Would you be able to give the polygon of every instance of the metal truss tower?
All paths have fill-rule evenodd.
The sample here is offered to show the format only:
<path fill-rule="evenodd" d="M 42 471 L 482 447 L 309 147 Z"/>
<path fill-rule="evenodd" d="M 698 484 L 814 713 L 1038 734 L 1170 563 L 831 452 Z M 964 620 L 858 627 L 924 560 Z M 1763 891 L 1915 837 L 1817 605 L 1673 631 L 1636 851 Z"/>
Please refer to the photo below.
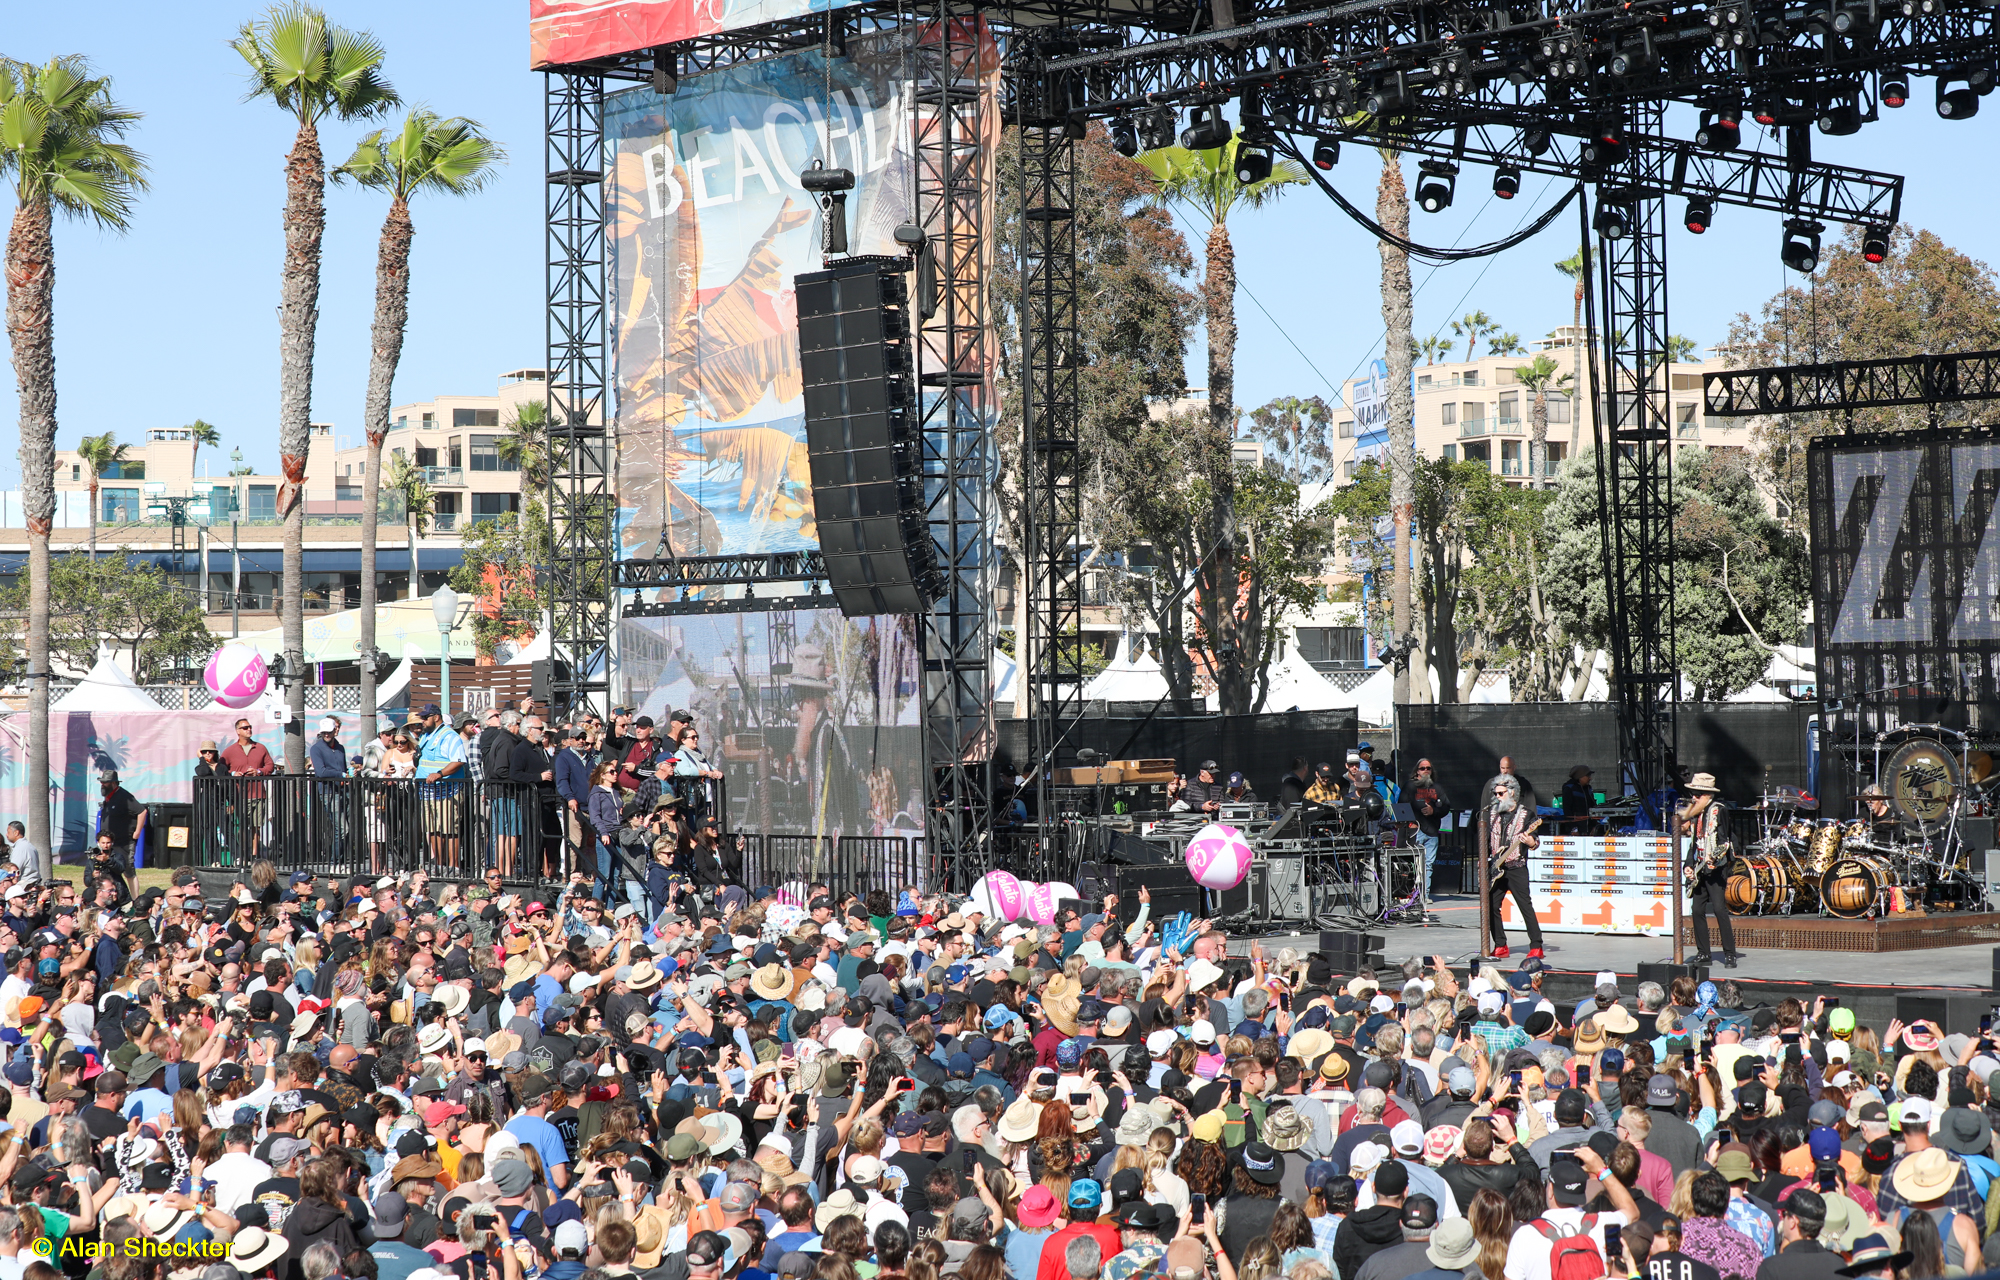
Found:
<path fill-rule="evenodd" d="M 1016 696 L 1030 697 L 1028 765 L 1035 771 L 1042 853 L 1050 854 L 1055 810 L 1051 776 L 1056 750 L 1082 712 L 1082 629 L 1078 541 L 1081 524 L 1078 436 L 1078 331 L 1074 145 L 1055 90 L 1063 78 L 1024 79 L 1018 86 L 1021 213 L 1020 235 L 1023 451 L 1026 571 L 1018 589 L 1029 593 L 1028 632 L 1017 644 Z"/>
<path fill-rule="evenodd" d="M 608 715 L 611 632 L 616 624 L 612 572 L 615 555 L 615 498 L 611 485 L 607 347 L 606 245 L 603 200 L 603 76 L 578 71 L 546 74 L 546 387 L 549 440 L 549 481 L 552 713 L 558 719 L 589 708 Z"/>
<path fill-rule="evenodd" d="M 964 890 L 990 867 L 993 720 L 989 658 L 993 633 L 992 544 L 988 499 L 993 473 L 990 437 L 988 302 L 991 255 L 985 241 L 986 208 L 992 197 L 985 169 L 982 44 L 977 20 L 955 16 L 947 0 L 938 0 L 930 27 L 917 29 L 912 92 L 917 211 L 935 261 L 938 290 L 934 307 L 918 307 L 917 375 L 920 394 L 926 516 L 946 586 L 931 612 L 918 618 L 923 666 L 923 715 L 929 828 L 940 881 Z"/>
<path fill-rule="evenodd" d="M 1599 185 L 1597 218 L 1604 377 L 1598 444 L 1601 508 L 1623 760 L 1628 782 L 1646 799 L 1668 784 L 1668 765 L 1675 757 L 1676 668 L 1673 587 L 1673 432 L 1667 368 L 1668 344 L 1665 195 L 1669 178 L 1667 153 L 1647 146 L 1633 150 L 1618 182 L 1612 175 Z M 1662 108 L 1656 103 L 1638 108 L 1629 124 L 1635 133 L 1658 135 Z M 1622 234 L 1610 235 L 1620 210 L 1624 211 Z"/>

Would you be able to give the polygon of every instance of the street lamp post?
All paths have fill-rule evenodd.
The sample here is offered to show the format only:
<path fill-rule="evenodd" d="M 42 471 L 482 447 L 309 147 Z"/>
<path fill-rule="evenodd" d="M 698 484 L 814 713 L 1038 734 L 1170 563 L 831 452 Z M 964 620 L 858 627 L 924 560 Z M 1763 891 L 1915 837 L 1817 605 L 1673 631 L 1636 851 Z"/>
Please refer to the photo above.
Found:
<path fill-rule="evenodd" d="M 441 703 L 446 724 L 452 723 L 452 717 L 449 657 L 450 632 L 454 629 L 460 596 L 446 584 L 439 587 L 431 596 L 431 608 L 440 634 L 440 683 Z"/>

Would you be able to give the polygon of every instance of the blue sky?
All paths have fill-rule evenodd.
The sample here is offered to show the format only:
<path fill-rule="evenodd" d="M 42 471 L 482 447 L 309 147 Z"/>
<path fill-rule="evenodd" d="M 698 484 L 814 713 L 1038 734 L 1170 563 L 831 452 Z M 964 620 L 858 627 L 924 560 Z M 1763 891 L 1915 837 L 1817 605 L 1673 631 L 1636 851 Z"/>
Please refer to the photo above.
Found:
<path fill-rule="evenodd" d="M 242 63 L 226 42 L 255 5 L 99 3 L 13 7 L 0 40 L 0 53 L 29 61 L 79 51 L 114 78 L 119 98 L 147 115 L 134 141 L 151 159 L 153 182 L 124 237 L 73 224 L 58 230 L 58 360 L 61 445 L 104 430 L 143 440 L 146 428 L 205 418 L 223 429 L 218 473 L 232 447 L 263 471 L 275 468 L 276 313 L 283 159 L 293 136 L 288 120 L 267 103 L 244 103 Z M 387 73 L 407 101 L 480 120 L 512 156 L 495 185 L 468 201 L 429 199 L 419 203 L 409 334 L 394 395 L 399 402 L 446 393 L 490 393 L 497 372 L 542 361 L 541 77 L 527 69 L 525 5 L 493 1 L 354 2 L 328 6 L 336 21 L 371 30 L 388 46 Z M 1246 410 L 1285 394 L 1326 394 L 1380 349 L 1379 268 L 1373 240 L 1314 189 L 1304 187 L 1234 223 L 1240 282 L 1238 400 Z M 1848 139 L 1815 138 L 1820 158 L 1907 174 L 1904 216 L 1980 259 L 1994 258 L 1995 173 L 1983 163 L 2000 111 L 1961 124 L 1938 120 L 1921 81 L 1910 105 Z M 375 243 L 385 203 L 372 193 L 334 188 L 330 193 L 313 416 L 357 440 L 367 367 Z M 1672 328 L 1706 345 L 1721 340 L 1734 313 L 1754 309 L 1783 284 L 1777 217 L 1724 208 L 1706 237 L 1685 234 L 1675 206 L 1669 250 Z M 1419 336 L 1476 307 L 1530 341 L 1571 316 L 1570 286 L 1550 265 L 1574 252 L 1574 220 L 1567 213 L 1538 238 L 1497 258 L 1416 271 Z M 1412 216 L 1415 237 L 1430 244 L 1486 242 L 1523 225 L 1553 197 L 1531 176 L 1513 203 L 1488 199 L 1489 173 L 1468 167 L 1452 210 Z M 1354 203 L 1372 209 L 1377 157 L 1350 147 L 1332 179 Z M 333 163 L 345 158 L 364 127 L 329 124 L 322 142 Z M 10 449 L 0 453 L 0 488 L 16 484 L 19 468 Z M 1205 356 L 1198 344 L 1189 357 L 1190 383 L 1205 382 Z M 1669 122 L 1678 137 L 1692 133 L 1692 114 Z"/>

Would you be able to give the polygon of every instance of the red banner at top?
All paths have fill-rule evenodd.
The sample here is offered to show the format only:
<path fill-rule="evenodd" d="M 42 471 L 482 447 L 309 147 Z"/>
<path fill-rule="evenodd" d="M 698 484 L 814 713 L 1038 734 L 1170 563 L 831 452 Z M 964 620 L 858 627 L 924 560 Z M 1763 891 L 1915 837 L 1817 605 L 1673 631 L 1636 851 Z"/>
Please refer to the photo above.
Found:
<path fill-rule="evenodd" d="M 830 3 L 826 0 L 529 0 L 531 32 L 531 65 L 537 69 L 591 61 L 725 31 L 741 29 L 846 6 L 851 0 Z"/>

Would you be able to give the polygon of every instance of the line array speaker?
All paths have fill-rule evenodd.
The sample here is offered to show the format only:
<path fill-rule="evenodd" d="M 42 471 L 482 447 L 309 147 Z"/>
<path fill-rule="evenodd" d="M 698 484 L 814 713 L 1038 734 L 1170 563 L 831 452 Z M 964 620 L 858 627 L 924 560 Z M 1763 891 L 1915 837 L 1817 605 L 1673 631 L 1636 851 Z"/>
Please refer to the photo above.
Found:
<path fill-rule="evenodd" d="M 909 261 L 895 256 L 860 256 L 795 278 L 808 461 L 820 544 L 833 594 L 845 616 L 925 612 L 943 587 L 925 515 L 922 455 L 905 276 Z"/>

